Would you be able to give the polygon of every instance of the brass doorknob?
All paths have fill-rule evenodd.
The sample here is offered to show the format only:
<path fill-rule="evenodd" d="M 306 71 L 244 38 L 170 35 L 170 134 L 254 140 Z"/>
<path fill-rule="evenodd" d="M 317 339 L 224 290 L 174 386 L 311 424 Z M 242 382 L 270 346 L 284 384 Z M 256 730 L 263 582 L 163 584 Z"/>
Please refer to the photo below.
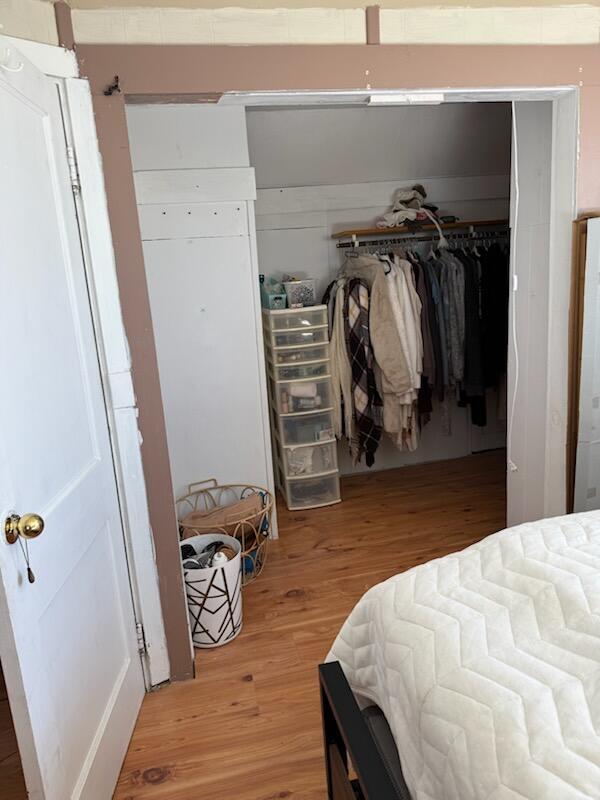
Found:
<path fill-rule="evenodd" d="M 7 542 L 10 544 L 16 543 L 19 536 L 25 539 L 33 539 L 40 535 L 44 529 L 44 521 L 42 517 L 33 513 L 28 513 L 21 516 L 13 514 L 5 519 L 5 534 Z"/>

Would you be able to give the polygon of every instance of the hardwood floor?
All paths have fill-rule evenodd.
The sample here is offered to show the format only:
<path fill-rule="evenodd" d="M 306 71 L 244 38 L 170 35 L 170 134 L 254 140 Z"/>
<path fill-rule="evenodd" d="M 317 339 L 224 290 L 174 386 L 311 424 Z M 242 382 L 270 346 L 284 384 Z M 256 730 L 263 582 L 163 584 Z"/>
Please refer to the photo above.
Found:
<path fill-rule="evenodd" d="M 28 797 L 21 766 L 21 762 L 2 671 L 0 666 L 0 799 L 5 800 L 24 800 Z"/>
<path fill-rule="evenodd" d="M 244 630 L 234 642 L 213 651 L 197 651 L 197 679 L 172 685 L 146 697 L 115 793 L 116 800 L 326 800 L 316 669 L 355 602 L 372 585 L 412 566 L 466 546 L 505 526 L 505 455 L 502 450 L 456 460 L 346 478 L 342 483 L 343 503 L 328 508 L 290 513 L 279 503 L 280 540 L 273 543 L 263 575 L 244 590 Z"/>

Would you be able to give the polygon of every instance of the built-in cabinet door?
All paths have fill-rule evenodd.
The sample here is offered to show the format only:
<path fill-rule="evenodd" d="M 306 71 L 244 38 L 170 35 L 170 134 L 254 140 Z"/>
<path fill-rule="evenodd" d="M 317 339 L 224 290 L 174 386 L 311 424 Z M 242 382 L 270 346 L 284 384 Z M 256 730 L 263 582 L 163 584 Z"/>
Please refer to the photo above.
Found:
<path fill-rule="evenodd" d="M 600 508 L 600 219 L 590 219 L 587 224 L 587 247 L 585 267 L 580 385 L 579 398 L 579 423 L 578 427 L 575 478 L 574 511 L 582 511 Z"/>
<path fill-rule="evenodd" d="M 265 390 L 257 363 L 262 354 L 257 341 L 255 307 L 252 298 L 255 275 L 252 269 L 249 238 L 245 236 L 177 238 L 144 242 L 144 254 L 155 335 L 174 487 L 177 494 L 184 494 L 189 483 L 215 477 L 221 483 L 253 482 L 262 486 L 270 486 L 262 412 L 262 394 Z"/>

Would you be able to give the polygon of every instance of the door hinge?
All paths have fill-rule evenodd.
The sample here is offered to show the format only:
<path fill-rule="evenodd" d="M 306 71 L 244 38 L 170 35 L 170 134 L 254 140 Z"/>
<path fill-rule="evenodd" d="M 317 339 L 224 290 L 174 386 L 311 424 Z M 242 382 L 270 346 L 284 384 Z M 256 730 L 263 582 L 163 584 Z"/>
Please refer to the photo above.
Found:
<path fill-rule="evenodd" d="M 147 654 L 147 646 L 145 636 L 144 628 L 142 623 L 138 622 L 136 625 L 136 629 L 138 648 L 138 652 L 141 654 Z"/>
<path fill-rule="evenodd" d="M 80 192 L 81 188 L 76 155 L 74 149 L 71 145 L 67 145 L 66 151 L 72 189 L 73 193 L 77 196 Z"/>

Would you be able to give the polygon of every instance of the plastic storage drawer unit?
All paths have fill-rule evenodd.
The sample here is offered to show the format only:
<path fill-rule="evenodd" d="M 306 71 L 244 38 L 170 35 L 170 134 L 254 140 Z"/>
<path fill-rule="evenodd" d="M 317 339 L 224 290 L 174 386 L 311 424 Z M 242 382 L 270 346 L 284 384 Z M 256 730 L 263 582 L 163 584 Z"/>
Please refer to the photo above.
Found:
<path fill-rule="evenodd" d="M 276 310 L 263 310 L 263 317 L 270 413 L 277 482 L 290 509 L 302 509 L 327 505 L 340 501 L 337 456 L 337 443 L 334 435 L 332 410 L 333 396 L 330 371 L 327 308 L 322 305 L 296 309 Z"/>

